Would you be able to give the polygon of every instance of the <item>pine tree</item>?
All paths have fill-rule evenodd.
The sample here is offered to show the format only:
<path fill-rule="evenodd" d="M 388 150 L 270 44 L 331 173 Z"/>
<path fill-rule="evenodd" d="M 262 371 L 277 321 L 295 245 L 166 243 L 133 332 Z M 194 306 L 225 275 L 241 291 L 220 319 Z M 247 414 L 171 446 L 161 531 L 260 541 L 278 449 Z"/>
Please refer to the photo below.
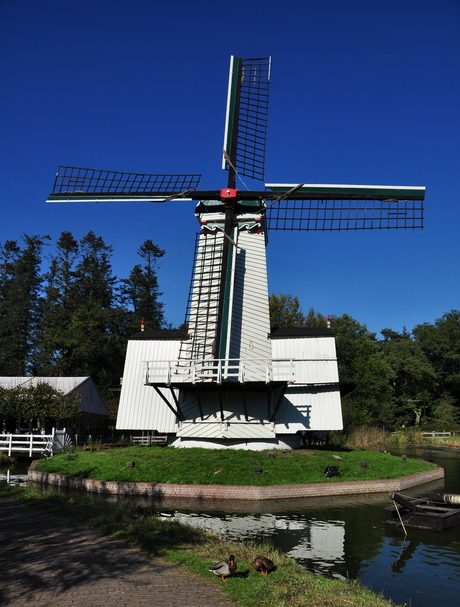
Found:
<path fill-rule="evenodd" d="M 0 251 L 1 260 L 0 309 L 0 374 L 20 376 L 35 373 L 37 349 L 40 337 L 41 305 L 41 293 L 42 277 L 40 271 L 40 265 L 42 261 L 42 249 L 49 236 L 34 236 L 22 235 L 25 245 L 24 249 L 20 249 L 16 241 L 7 241 Z"/>
<path fill-rule="evenodd" d="M 14 337 L 15 327 L 12 321 L 14 313 L 14 309 L 11 304 L 14 290 L 15 267 L 20 253 L 20 248 L 16 241 L 8 240 L 4 245 L 0 245 L 0 374 L 5 375 L 9 375 L 16 374 L 17 366 L 12 359 L 10 345 Z"/>
<path fill-rule="evenodd" d="M 273 293 L 269 297 L 270 323 L 272 328 L 300 327 L 305 326 L 305 318 L 298 297 L 287 294 L 281 294 L 277 295 Z"/>
<path fill-rule="evenodd" d="M 46 295 L 43 318 L 43 335 L 40 372 L 44 375 L 56 375 L 91 376 L 105 397 L 108 393 L 108 386 L 118 383 L 122 371 L 128 330 L 129 312 L 121 303 L 117 293 L 117 278 L 113 276 L 111 263 L 112 247 L 91 231 L 78 242 L 70 232 L 63 232 L 57 243 L 57 254 L 52 258 L 47 276 Z"/>
<path fill-rule="evenodd" d="M 162 294 L 159 290 L 157 274 L 158 265 L 158 261 L 166 252 L 154 244 L 152 240 L 148 239 L 138 248 L 137 254 L 144 259 L 144 264 L 138 264 L 131 271 L 128 279 L 123 280 L 122 292 L 126 302 L 133 309 L 132 318 L 132 326 L 134 331 L 138 328 L 141 320 L 144 319 L 146 329 L 159 329 L 165 325 L 165 321 L 163 309 L 163 303 L 158 300 Z"/>
<path fill-rule="evenodd" d="M 70 351 L 68 374 L 91 376 L 105 393 L 109 385 L 117 383 L 122 372 L 126 342 L 126 324 L 128 315 L 126 310 L 119 301 L 116 290 L 117 279 L 113 276 L 111 263 L 112 247 L 104 243 L 103 239 L 91 231 L 79 242 L 80 256 L 75 268 L 75 281 L 70 291 L 70 304 L 71 312 L 67 329 L 68 337 L 66 344 Z"/>
<path fill-rule="evenodd" d="M 79 249 L 78 243 L 70 232 L 64 230 L 56 244 L 56 253 L 49 258 L 49 269 L 45 276 L 46 286 L 43 304 L 41 343 L 39 355 L 39 367 L 41 375 L 51 375 L 64 376 L 70 374 L 71 367 L 70 363 L 71 353 L 69 342 L 68 328 L 74 311 L 77 306 L 75 268 L 78 257 Z"/>

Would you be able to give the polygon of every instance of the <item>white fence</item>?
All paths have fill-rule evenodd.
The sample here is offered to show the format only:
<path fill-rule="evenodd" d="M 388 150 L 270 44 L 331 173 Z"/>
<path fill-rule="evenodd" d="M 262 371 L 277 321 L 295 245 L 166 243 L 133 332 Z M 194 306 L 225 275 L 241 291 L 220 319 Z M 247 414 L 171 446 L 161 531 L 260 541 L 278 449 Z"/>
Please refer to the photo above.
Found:
<path fill-rule="evenodd" d="M 167 435 L 157 435 L 155 436 L 132 436 L 132 440 L 133 444 L 144 445 L 167 445 Z"/>
<path fill-rule="evenodd" d="M 32 457 L 37 454 L 49 457 L 71 445 L 73 443 L 65 430 L 57 430 L 53 428 L 52 433 L 48 435 L 42 434 L 35 435 L 33 434 L 0 434 L 0 450 L 10 456 L 13 454 L 23 454 Z"/>

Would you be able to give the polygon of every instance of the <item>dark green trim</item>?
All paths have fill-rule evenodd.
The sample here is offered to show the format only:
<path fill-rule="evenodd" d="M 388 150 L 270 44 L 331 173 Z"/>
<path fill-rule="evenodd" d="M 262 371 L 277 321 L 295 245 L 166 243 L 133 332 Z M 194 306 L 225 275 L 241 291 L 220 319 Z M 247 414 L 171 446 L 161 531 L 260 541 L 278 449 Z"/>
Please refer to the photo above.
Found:
<path fill-rule="evenodd" d="M 362 196 L 368 198 L 374 196 L 391 198 L 393 197 L 401 199 L 406 196 L 410 198 L 424 199 L 425 191 L 425 187 L 390 186 L 386 187 L 382 186 L 336 185 L 307 185 L 297 190 L 296 195 L 303 193 L 315 194 L 326 199 L 331 195 L 343 194 L 344 198 L 351 196 Z M 285 192 L 292 186 L 289 184 L 282 184 L 276 185 L 265 184 L 270 191 L 277 192 Z"/>
<path fill-rule="evenodd" d="M 229 243 L 229 247 L 226 271 L 223 299 L 223 303 L 221 319 L 221 325 L 218 329 L 220 334 L 218 358 L 222 359 L 226 358 L 226 348 L 229 336 L 229 323 L 228 325 L 230 306 L 230 291 L 232 274 L 233 260 L 236 250 L 235 246 Z M 236 228 L 233 228 L 231 232 L 231 238 L 234 239 Z"/>
<path fill-rule="evenodd" d="M 232 159 L 232 154 L 233 150 L 232 148 L 233 134 L 235 126 L 237 101 L 238 83 L 238 77 L 240 70 L 241 58 L 237 57 L 233 57 L 231 68 L 232 69 L 229 100 L 228 116 L 227 139 L 225 143 L 225 150 L 228 156 Z"/>

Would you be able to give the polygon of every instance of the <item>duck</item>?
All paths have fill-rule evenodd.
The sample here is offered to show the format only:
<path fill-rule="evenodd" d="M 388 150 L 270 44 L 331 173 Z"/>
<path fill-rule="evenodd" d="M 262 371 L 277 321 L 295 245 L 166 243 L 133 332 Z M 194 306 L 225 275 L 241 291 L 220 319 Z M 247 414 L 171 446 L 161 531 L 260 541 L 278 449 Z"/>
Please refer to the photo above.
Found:
<path fill-rule="evenodd" d="M 226 582 L 227 581 L 226 577 L 230 576 L 235 572 L 237 568 L 234 555 L 230 555 L 228 560 L 223 560 L 217 563 L 210 568 L 209 571 L 222 578 L 222 581 Z"/>
<path fill-rule="evenodd" d="M 252 562 L 252 566 L 258 571 L 260 572 L 260 575 L 268 575 L 269 572 L 273 570 L 275 566 L 273 561 L 262 555 L 258 555 Z"/>

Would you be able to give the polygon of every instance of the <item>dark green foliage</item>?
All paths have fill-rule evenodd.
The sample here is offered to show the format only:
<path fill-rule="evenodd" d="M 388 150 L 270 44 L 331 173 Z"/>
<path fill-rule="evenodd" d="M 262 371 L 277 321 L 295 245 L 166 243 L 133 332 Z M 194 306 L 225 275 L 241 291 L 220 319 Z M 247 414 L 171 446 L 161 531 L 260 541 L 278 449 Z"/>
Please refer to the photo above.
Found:
<path fill-rule="evenodd" d="M 395 405 L 392 418 L 393 426 L 403 426 L 420 425 L 422 421 L 422 415 L 431 399 L 430 395 L 434 393 L 437 381 L 435 372 L 431 364 L 418 341 L 413 339 L 411 335 L 405 330 L 400 333 L 383 328 L 382 333 L 384 340 L 380 343 L 385 359 L 392 369 L 391 385 L 392 389 L 392 400 Z"/>
<path fill-rule="evenodd" d="M 426 323 L 416 326 L 413 331 L 414 336 L 435 371 L 438 382 L 436 394 L 437 398 L 441 399 L 445 393 L 450 394 L 458 405 L 460 401 L 460 311 L 452 310 L 436 320 L 434 324 Z"/>
<path fill-rule="evenodd" d="M 70 232 L 63 232 L 56 244 L 56 254 L 50 258 L 49 272 L 45 275 L 46 286 L 42 310 L 42 338 L 39 356 L 39 369 L 42 375 L 53 375 L 66 376 L 71 366 L 71 349 L 69 341 L 69 325 L 75 309 L 79 303 L 75 268 L 79 252 L 78 242 L 74 238 Z"/>
<path fill-rule="evenodd" d="M 311 308 L 306 316 L 303 312 L 298 297 L 287 294 L 277 294 L 272 293 L 269 298 L 270 323 L 272 328 L 303 327 L 326 327 L 327 323 L 326 318 L 320 313 Z"/>
<path fill-rule="evenodd" d="M 18 246 L 17 241 L 7 241 L 0 249 L 0 375 L 21 376 L 35 371 L 37 350 L 39 343 L 39 334 L 41 299 L 41 289 L 42 277 L 40 273 L 40 265 L 42 261 L 42 249 L 49 236 L 31 236 L 23 235 L 24 245 L 23 250 Z"/>
<path fill-rule="evenodd" d="M 139 328 L 140 317 L 145 318 L 147 328 L 159 328 L 165 324 L 156 271 L 156 261 L 165 254 L 150 240 L 144 241 L 138 252 L 145 261 L 145 266 L 135 266 L 128 280 L 120 280 L 113 275 L 111 263 L 112 247 L 91 231 L 78 242 L 69 231 L 63 231 L 57 241 L 54 253 L 47 258 L 49 268 L 41 275 L 42 249 L 48 237 L 24 236 L 24 249 L 15 241 L 8 241 L 0 247 L 0 375 L 9 376 L 37 375 L 46 376 L 92 376 L 104 397 L 110 395 L 109 386 L 118 385 L 123 368 L 127 337 Z M 131 288 L 130 298 L 125 292 L 129 284 Z"/>
<path fill-rule="evenodd" d="M 36 385 L 27 387 L 23 386 L 12 389 L 8 389 L 0 388 L 0 419 L 26 420 L 51 418 L 52 419 L 67 419 L 72 418 L 79 414 L 81 398 L 79 394 L 71 394 L 67 395 L 46 383 L 40 383 Z"/>
<path fill-rule="evenodd" d="M 433 419 L 435 427 L 441 431 L 451 431 L 460 428 L 460 408 L 455 405 L 455 398 L 446 393 L 438 402 L 434 410 Z"/>
<path fill-rule="evenodd" d="M 47 275 L 46 294 L 43 306 L 43 338 L 39 361 L 41 375 L 61 375 L 92 376 L 104 395 L 111 384 L 117 383 L 123 366 L 129 311 L 119 302 L 116 289 L 117 280 L 112 273 L 111 261 L 112 247 L 106 244 L 91 231 L 78 243 L 69 232 L 63 232 L 56 246 L 56 254 L 51 260 L 49 271 Z"/>
<path fill-rule="evenodd" d="M 305 325 L 305 317 L 303 313 L 297 296 L 294 297 L 290 295 L 282 294 L 277 295 L 273 293 L 269 298 L 270 322 L 272 328 L 300 327 Z"/>
<path fill-rule="evenodd" d="M 335 333 L 340 382 L 353 388 L 343 400 L 343 410 L 345 427 L 356 425 L 368 425 L 384 423 L 388 415 L 388 403 L 391 397 L 391 368 L 384 358 L 375 335 L 349 315 L 344 314 L 340 317 L 332 317 L 331 327 Z"/>
<path fill-rule="evenodd" d="M 310 308 L 308 313 L 303 324 L 307 327 L 318 328 L 327 327 L 327 321 L 325 317 L 321 313 L 317 312 L 312 308 Z"/>

